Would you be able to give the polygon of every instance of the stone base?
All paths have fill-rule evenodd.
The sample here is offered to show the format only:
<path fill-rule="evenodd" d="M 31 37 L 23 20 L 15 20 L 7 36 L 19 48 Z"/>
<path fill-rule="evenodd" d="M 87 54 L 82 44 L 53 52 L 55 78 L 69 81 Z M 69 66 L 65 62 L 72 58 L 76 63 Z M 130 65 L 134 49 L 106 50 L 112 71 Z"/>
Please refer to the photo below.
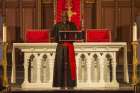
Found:
<path fill-rule="evenodd" d="M 101 82 L 103 83 L 89 83 L 87 84 L 83 83 L 77 84 L 77 89 L 82 89 L 80 88 L 85 89 L 91 89 L 104 88 L 119 88 L 119 84 L 117 82 L 115 83 L 105 83 Z"/>
<path fill-rule="evenodd" d="M 38 88 L 45 89 L 52 89 L 52 84 L 44 83 L 24 83 L 20 86 L 24 89 L 40 89 Z"/>

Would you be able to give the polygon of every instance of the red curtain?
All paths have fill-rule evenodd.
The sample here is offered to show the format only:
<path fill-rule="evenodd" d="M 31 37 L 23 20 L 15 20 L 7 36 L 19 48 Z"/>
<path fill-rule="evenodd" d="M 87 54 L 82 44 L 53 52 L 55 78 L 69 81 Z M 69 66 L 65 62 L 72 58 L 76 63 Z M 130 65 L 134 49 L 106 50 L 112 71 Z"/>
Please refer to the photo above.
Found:
<path fill-rule="evenodd" d="M 71 4 L 72 10 L 71 8 L 72 12 L 73 12 L 77 13 L 71 17 L 71 21 L 75 23 L 78 29 L 82 28 L 81 27 L 80 18 L 80 0 L 71 0 Z M 56 10 L 56 22 L 60 22 L 61 20 L 61 16 L 63 11 L 66 10 L 67 10 L 67 1 L 69 0 L 57 0 L 57 2 L 56 7 L 57 5 Z"/>

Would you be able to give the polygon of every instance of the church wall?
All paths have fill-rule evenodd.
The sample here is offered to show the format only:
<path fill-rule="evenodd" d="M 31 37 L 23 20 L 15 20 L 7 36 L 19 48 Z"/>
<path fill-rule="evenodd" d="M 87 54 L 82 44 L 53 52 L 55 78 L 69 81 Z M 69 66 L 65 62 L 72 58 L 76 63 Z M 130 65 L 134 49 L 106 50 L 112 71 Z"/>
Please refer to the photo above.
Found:
<path fill-rule="evenodd" d="M 41 23 L 41 27 L 44 29 L 51 29 L 53 27 L 54 21 L 54 3 L 52 2 L 42 2 L 41 11 L 42 9 L 41 18 L 42 16 Z"/>
<path fill-rule="evenodd" d="M 130 40 L 131 36 L 131 27 L 133 19 L 133 15 L 132 2 L 133 1 L 135 0 L 84 0 L 84 25 L 85 28 L 108 28 L 112 30 L 113 36 L 113 40 L 124 41 L 132 41 Z M 54 22 L 54 10 L 54 5 L 52 0 L 50 1 L 51 0 L 0 0 L 0 1 L 2 5 L 0 9 L 0 13 L 2 16 L 6 16 L 6 20 L 9 27 L 8 27 L 10 31 L 8 32 L 14 32 L 12 37 L 9 36 L 9 42 L 15 42 L 19 40 L 15 37 L 18 37 L 18 35 L 14 34 L 15 32 L 20 34 L 20 39 L 21 37 L 24 41 L 24 35 L 27 28 L 44 28 L 51 29 Z M 128 38 L 123 35 L 123 33 L 127 33 L 123 30 L 127 30 L 129 38 L 128 36 Z M 118 37 L 118 34 L 121 34 L 120 37 Z M 39 6 L 39 2 L 41 5 L 43 6 Z M 15 30 L 20 30 L 19 32 Z M 121 32 L 120 29 L 123 29 Z M 40 16 L 39 14 L 40 12 Z M 119 28 L 119 32 L 118 30 Z"/>
<path fill-rule="evenodd" d="M 86 1 L 82 2 L 84 3 L 83 6 L 83 10 L 85 10 L 81 12 L 83 12 L 84 20 L 83 19 L 84 23 L 84 28 L 90 29 L 91 28 L 96 28 L 96 23 L 97 25 L 96 18 L 96 4 L 98 3 L 94 2 L 94 0 L 92 2 L 88 2 L 89 1 L 87 0 L 87 2 Z"/>
<path fill-rule="evenodd" d="M 131 52 L 131 47 L 132 29 L 132 25 L 135 19 L 137 14 L 140 14 L 140 1 L 138 0 L 81 0 L 83 5 L 82 7 L 83 11 L 84 24 L 83 28 L 107 28 L 112 30 L 112 40 L 115 41 L 124 41 L 128 42 L 128 52 Z M 34 28 L 42 29 L 40 28 L 47 29 L 51 29 L 54 23 L 54 0 L 0 0 L 0 15 L 6 18 L 7 27 L 8 31 L 8 36 L 9 48 L 12 42 L 24 42 L 25 40 L 25 34 L 28 28 L 29 29 L 36 29 Z"/>
<path fill-rule="evenodd" d="M 132 28 L 135 16 L 134 17 L 135 4 L 134 6 L 135 2 L 134 0 L 99 0 L 99 1 L 97 0 L 99 5 L 98 4 L 97 14 L 98 18 L 97 19 L 97 27 L 100 28 L 107 28 L 112 30 L 112 41 L 123 42 L 127 42 L 128 44 L 128 56 L 129 60 L 128 58 L 129 63 L 132 63 L 132 51 L 131 47 L 132 35 Z M 122 56 L 121 53 L 118 55 Z M 118 59 L 121 60 L 123 59 Z M 118 61 L 121 62 L 123 61 Z"/>

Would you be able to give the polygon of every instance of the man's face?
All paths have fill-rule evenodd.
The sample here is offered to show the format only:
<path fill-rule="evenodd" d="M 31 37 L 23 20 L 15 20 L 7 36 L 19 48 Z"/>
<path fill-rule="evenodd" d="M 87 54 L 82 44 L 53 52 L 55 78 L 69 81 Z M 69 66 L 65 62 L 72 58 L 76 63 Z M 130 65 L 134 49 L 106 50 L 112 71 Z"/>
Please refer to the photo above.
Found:
<path fill-rule="evenodd" d="M 63 13 L 65 14 L 62 14 L 62 22 L 65 23 L 68 21 L 68 17 L 67 13 Z"/>

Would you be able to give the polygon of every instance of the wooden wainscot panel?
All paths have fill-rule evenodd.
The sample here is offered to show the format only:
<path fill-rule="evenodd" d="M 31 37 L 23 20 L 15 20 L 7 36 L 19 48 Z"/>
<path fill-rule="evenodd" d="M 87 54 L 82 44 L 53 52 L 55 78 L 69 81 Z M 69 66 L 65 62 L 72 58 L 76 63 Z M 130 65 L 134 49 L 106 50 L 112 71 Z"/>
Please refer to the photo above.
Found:
<path fill-rule="evenodd" d="M 135 6 L 138 8 L 140 8 L 140 0 L 135 0 Z"/>
<path fill-rule="evenodd" d="M 131 12 L 131 8 L 124 7 L 120 7 L 122 8 L 119 8 L 119 20 L 118 18 L 119 24 L 119 29 L 120 27 L 119 32 L 121 31 L 121 36 L 122 34 L 121 38 L 121 41 L 124 41 L 131 42 L 131 31 L 130 33 L 131 29 L 130 26 L 131 28 L 132 17 Z"/>
<path fill-rule="evenodd" d="M 23 30 L 21 31 L 23 31 L 22 36 L 23 34 L 23 40 L 24 38 L 26 29 L 27 30 L 28 29 L 32 29 L 33 25 L 33 13 L 34 9 L 32 8 L 23 8 L 23 24 L 22 22 L 23 26 Z"/>
<path fill-rule="evenodd" d="M 15 40 L 15 34 L 16 20 L 17 20 L 16 17 L 16 8 L 6 8 L 6 15 L 7 29 L 7 33 L 8 37 L 7 35 L 8 40 L 7 38 L 8 42 L 14 42 Z"/>
<path fill-rule="evenodd" d="M 119 6 L 122 7 L 120 6 L 130 7 L 132 3 L 131 0 L 119 0 L 118 2 L 118 6 Z"/>
<path fill-rule="evenodd" d="M 91 0 L 90 1 L 90 2 L 88 1 L 84 3 L 84 9 L 83 13 L 84 19 L 84 27 L 87 28 L 96 28 L 96 4 L 97 3 L 93 2 L 91 4 Z"/>
<path fill-rule="evenodd" d="M 27 7 L 35 7 L 36 6 L 36 2 L 35 1 L 37 0 L 23 0 L 22 5 L 24 8 Z"/>
<path fill-rule="evenodd" d="M 101 2 L 101 6 L 104 7 L 114 7 L 115 5 L 115 1 L 113 0 L 104 0 Z"/>
<path fill-rule="evenodd" d="M 102 8 L 103 13 L 102 11 L 102 24 L 103 28 L 106 28 L 113 29 L 114 25 L 115 21 L 114 23 L 115 19 L 115 15 L 113 7 L 106 7 Z"/>
<path fill-rule="evenodd" d="M 45 4 L 49 4 L 54 2 L 54 0 L 42 0 L 41 2 Z"/>
<path fill-rule="evenodd" d="M 2 0 L 0 0 L 0 8 L 2 8 Z"/>
<path fill-rule="evenodd" d="M 54 21 L 53 18 L 54 20 L 54 11 L 51 10 L 54 10 L 53 5 L 53 3 L 45 3 L 41 5 L 43 6 L 41 8 L 42 12 L 42 21 L 41 19 L 42 23 L 42 28 L 45 29 L 52 29 Z"/>
<path fill-rule="evenodd" d="M 10 0 L 12 1 L 8 0 L 10 1 L 6 1 L 6 8 L 14 8 L 18 7 L 18 1 L 16 0 Z"/>
<path fill-rule="evenodd" d="M 85 0 L 85 3 L 96 3 L 96 0 Z"/>

